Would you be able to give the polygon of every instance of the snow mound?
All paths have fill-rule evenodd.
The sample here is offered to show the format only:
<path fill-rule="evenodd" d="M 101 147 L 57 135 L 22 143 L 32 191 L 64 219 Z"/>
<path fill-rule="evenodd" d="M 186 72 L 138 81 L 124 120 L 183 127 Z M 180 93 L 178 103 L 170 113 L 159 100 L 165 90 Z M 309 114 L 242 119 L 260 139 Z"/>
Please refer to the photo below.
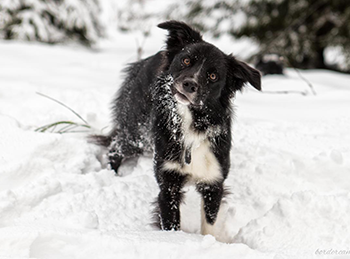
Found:
<path fill-rule="evenodd" d="M 0 183 L 0 257 L 11 258 L 208 258 L 307 258 L 320 257 L 316 252 L 331 249 L 347 250 L 349 242 L 350 184 L 350 113 L 350 76 L 328 71 L 302 71 L 303 76 L 312 83 L 318 95 L 313 95 L 308 86 L 295 71 L 286 69 L 286 76 L 268 76 L 263 79 L 263 93 L 258 92 L 247 86 L 242 94 L 238 93 L 235 102 L 236 119 L 233 124 L 234 143 L 231 155 L 232 165 L 226 184 L 231 192 L 220 209 L 219 224 L 226 239 L 232 240 L 232 244 L 219 243 L 213 236 L 200 236 L 200 198 L 193 187 L 186 187 L 186 198 L 181 210 L 183 232 L 163 232 L 152 228 L 152 203 L 158 195 L 158 187 L 153 175 L 152 157 L 142 157 L 128 161 L 119 168 L 123 177 L 118 177 L 106 167 L 104 150 L 88 142 L 86 137 L 90 133 L 108 133 L 109 117 L 109 103 L 118 87 L 120 68 L 135 57 L 134 49 L 123 42 L 115 47 L 94 52 L 74 48 L 31 44 L 0 42 Z M 41 92 L 66 104 L 80 114 L 92 127 L 91 132 L 58 134 L 50 131 L 43 133 L 34 131 L 38 127 L 62 120 L 79 121 L 71 112 L 56 103 L 37 95 L 36 92 Z M 161 39 L 144 51 L 148 53 L 157 52 Z M 221 42 L 229 48 L 230 42 Z"/>
<path fill-rule="evenodd" d="M 349 194 L 329 195 L 319 195 L 309 191 L 294 193 L 291 197 L 279 199 L 269 211 L 263 216 L 257 219 L 251 221 L 241 229 L 235 238 L 235 242 L 247 244 L 251 248 L 266 252 L 276 252 L 281 255 L 293 256 L 296 258 L 312 257 L 318 249 L 332 248 L 333 249 L 342 249 L 346 248 L 350 241 L 350 237 L 348 234 L 350 231 L 350 218 L 348 217 L 350 210 Z M 334 244 L 331 248 L 328 244 Z"/>

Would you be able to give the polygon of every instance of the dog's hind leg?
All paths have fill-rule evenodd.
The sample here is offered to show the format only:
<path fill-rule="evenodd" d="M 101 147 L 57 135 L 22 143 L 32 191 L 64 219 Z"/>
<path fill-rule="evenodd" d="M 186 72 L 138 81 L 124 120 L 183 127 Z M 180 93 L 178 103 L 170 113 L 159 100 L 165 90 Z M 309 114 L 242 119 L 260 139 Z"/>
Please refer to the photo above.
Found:
<path fill-rule="evenodd" d="M 224 192 L 223 182 L 219 182 L 217 183 L 201 183 L 197 184 L 197 191 L 201 194 L 202 198 L 202 216 L 201 233 L 204 235 L 210 234 L 214 236 L 218 236 L 215 230 L 215 225 L 220 207 Z"/>
<path fill-rule="evenodd" d="M 134 142 L 129 142 L 126 140 L 119 141 L 115 140 L 111 144 L 108 155 L 109 163 L 112 169 L 118 174 L 118 170 L 120 166 L 124 160 L 130 158 L 135 157 L 142 154 L 143 150 L 137 147 L 132 143 Z"/>
<path fill-rule="evenodd" d="M 115 171 L 116 174 L 118 174 L 118 170 L 123 160 L 123 156 L 118 155 L 114 152 L 112 151 L 114 150 L 111 150 L 108 155 L 109 163 L 111 167 L 111 169 Z"/>
<path fill-rule="evenodd" d="M 115 137 L 99 135 L 90 135 L 88 138 L 89 142 L 102 146 L 109 149 L 108 156 L 109 163 L 112 169 L 117 173 L 120 166 L 123 160 L 123 156 L 121 154 L 120 150 L 121 150 L 117 145 L 115 139 Z"/>

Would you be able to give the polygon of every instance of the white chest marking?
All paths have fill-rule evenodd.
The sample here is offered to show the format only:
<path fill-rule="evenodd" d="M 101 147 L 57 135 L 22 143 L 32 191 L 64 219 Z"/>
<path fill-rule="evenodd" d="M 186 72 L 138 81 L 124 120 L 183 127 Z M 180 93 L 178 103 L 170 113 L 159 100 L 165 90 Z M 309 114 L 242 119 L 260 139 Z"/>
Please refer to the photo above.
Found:
<path fill-rule="evenodd" d="M 178 105 L 178 111 L 182 118 L 182 123 L 184 136 L 184 140 L 185 148 L 190 148 L 191 154 L 191 163 L 189 164 L 184 163 L 183 165 L 177 162 L 168 161 L 164 163 L 163 168 L 165 170 L 175 170 L 183 174 L 190 175 L 194 181 L 207 182 L 209 183 L 218 181 L 222 179 L 221 167 L 211 149 L 210 142 L 205 134 L 199 134 L 190 129 L 192 122 L 192 116 L 187 106 Z"/>

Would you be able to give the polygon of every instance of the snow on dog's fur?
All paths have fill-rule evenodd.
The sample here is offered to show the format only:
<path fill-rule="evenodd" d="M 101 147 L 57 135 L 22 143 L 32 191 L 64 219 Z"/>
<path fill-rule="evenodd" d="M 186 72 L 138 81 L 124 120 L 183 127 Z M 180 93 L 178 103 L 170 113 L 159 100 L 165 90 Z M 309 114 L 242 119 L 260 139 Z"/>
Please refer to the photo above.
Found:
<path fill-rule="evenodd" d="M 197 190 L 202 196 L 202 234 L 215 234 L 215 224 L 224 192 L 223 184 L 228 174 L 230 166 L 232 98 L 237 90 L 241 90 L 244 84 L 248 82 L 260 91 L 260 75 L 258 71 L 231 56 L 227 55 L 211 44 L 204 41 L 199 33 L 184 23 L 173 21 L 159 23 L 158 27 L 169 31 L 165 49 L 152 56 L 128 66 L 126 70 L 127 76 L 113 103 L 114 121 L 114 128 L 108 136 L 95 136 L 95 141 L 109 147 L 109 161 L 112 169 L 117 172 L 123 160 L 149 152 L 154 152 L 154 171 L 160 190 L 157 202 L 159 207 L 158 213 L 159 225 L 164 230 L 180 230 L 180 205 L 183 196 L 182 191 L 183 186 L 188 182 L 195 184 Z"/>

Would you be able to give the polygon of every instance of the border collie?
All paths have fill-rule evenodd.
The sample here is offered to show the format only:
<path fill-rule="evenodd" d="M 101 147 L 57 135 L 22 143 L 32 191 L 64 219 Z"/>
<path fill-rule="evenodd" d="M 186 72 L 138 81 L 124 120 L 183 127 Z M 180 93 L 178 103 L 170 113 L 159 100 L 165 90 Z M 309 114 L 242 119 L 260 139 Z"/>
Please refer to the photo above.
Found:
<path fill-rule="evenodd" d="M 164 230 L 180 230 L 180 206 L 183 196 L 182 189 L 186 183 L 193 183 L 202 198 L 202 234 L 214 234 L 214 228 L 224 191 L 223 183 L 229 172 L 230 164 L 232 103 L 231 99 L 235 96 L 235 92 L 242 89 L 243 85 L 249 82 L 256 90 L 261 90 L 260 73 L 256 70 L 231 55 L 227 55 L 211 44 L 203 40 L 201 34 L 184 23 L 176 21 L 167 21 L 157 26 L 168 31 L 166 48 L 152 56 L 129 65 L 126 70 L 126 79 L 119 90 L 113 103 L 114 127 L 108 136 L 94 136 L 96 142 L 109 148 L 108 158 L 111 168 L 117 173 L 120 165 L 126 159 L 144 154 L 146 152 L 154 152 L 154 173 L 160 189 L 157 202 L 159 226 Z"/>

